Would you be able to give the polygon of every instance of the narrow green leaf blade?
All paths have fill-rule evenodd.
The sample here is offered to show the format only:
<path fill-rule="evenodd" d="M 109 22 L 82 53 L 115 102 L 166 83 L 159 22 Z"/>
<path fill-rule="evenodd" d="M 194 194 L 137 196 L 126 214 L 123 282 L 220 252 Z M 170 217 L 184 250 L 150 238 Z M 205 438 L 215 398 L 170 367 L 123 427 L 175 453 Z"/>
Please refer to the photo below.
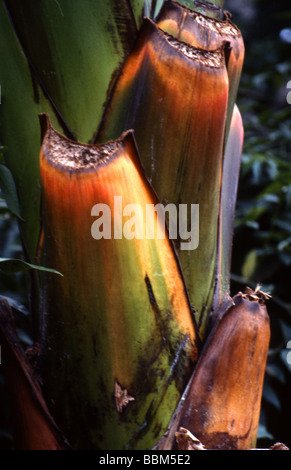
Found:
<path fill-rule="evenodd" d="M 36 265 L 26 262 L 23 260 L 15 258 L 0 258 L 0 270 L 6 273 L 10 273 L 23 272 L 32 269 L 57 274 L 62 276 L 62 274 L 58 271 L 54 269 L 48 268 L 41 266 Z"/>

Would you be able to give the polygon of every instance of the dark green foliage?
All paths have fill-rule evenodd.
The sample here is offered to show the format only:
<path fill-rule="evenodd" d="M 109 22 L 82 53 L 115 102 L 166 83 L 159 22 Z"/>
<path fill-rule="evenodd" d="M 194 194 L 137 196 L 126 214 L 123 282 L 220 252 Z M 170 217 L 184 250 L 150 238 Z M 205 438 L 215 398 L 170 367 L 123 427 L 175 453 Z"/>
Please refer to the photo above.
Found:
<path fill-rule="evenodd" d="M 31 323 L 28 308 L 27 285 L 25 276 L 23 272 L 19 272 L 8 274 L 0 271 L 0 296 L 6 298 L 12 308 L 18 331 L 19 338 L 24 349 L 32 345 L 31 334 Z M 20 241 L 16 217 L 12 214 L 4 200 L 0 198 L 0 254 L 7 257 L 14 258 L 21 257 L 23 253 Z M 13 439 L 10 415 L 10 403 L 1 369 L 0 367 L 0 400 L 1 404 L 0 409 L 0 450 L 13 449 Z"/>
<path fill-rule="evenodd" d="M 291 271 L 291 105 L 287 103 L 287 84 L 291 77 L 291 45 L 281 39 L 280 32 L 290 26 L 290 6 L 288 2 L 280 1 L 267 3 L 259 0 L 244 2 L 238 9 L 233 19 L 243 33 L 246 47 L 244 70 L 239 90 L 238 102 L 243 118 L 245 130 L 245 137 L 238 196 L 232 267 L 232 285 L 233 293 L 247 285 L 254 287 L 260 282 L 264 291 L 271 292 L 272 298 L 267 305 L 271 320 L 271 342 L 265 380 L 258 445 L 264 446 L 280 440 L 290 447 L 291 443 L 290 428 L 291 410 L 290 403 L 291 381 L 291 367 L 287 361 L 287 343 L 291 338 L 291 291 L 290 287 Z M 226 1 L 225 8 L 234 11 L 233 4 L 241 3 Z M 245 17 L 247 11 L 249 16 Z"/>

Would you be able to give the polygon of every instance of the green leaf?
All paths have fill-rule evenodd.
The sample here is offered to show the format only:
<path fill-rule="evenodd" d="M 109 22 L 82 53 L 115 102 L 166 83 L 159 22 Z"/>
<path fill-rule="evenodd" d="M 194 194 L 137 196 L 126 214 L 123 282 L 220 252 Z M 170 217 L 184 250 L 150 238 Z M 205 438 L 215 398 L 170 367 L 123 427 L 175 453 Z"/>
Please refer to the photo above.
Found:
<path fill-rule="evenodd" d="M 213 0 L 210 2 L 205 1 L 205 2 L 201 1 L 196 3 L 194 0 L 180 0 L 179 4 L 180 3 L 191 9 L 203 14 L 214 17 L 219 18 L 221 13 L 220 9 L 222 9 L 224 2 L 224 0 Z"/>
<path fill-rule="evenodd" d="M 144 16 L 152 19 L 155 20 L 162 6 L 165 2 L 164 0 L 144 0 Z M 133 3 L 135 2 L 130 2 Z"/>
<path fill-rule="evenodd" d="M 4 159 L 4 147 L 0 145 L 0 161 L 2 164 L 5 160 Z"/>
<path fill-rule="evenodd" d="M 245 259 L 244 263 L 242 267 L 242 276 L 246 278 L 247 279 L 251 278 L 254 274 L 258 264 L 258 262 L 257 258 L 258 258 L 256 250 L 251 250 L 247 255 Z"/>
<path fill-rule="evenodd" d="M 6 11 L 3 2 L 0 2 L 0 56 L 1 64 L 6 64 L 0 68 L 1 100 L 0 111 L 1 133 L 1 142 L 6 163 L 13 176 L 19 198 L 20 212 L 25 222 L 20 221 L 20 227 L 23 245 L 30 260 L 34 259 L 39 233 L 40 194 L 39 175 L 39 162 L 38 162 L 41 139 L 38 114 L 44 111 L 48 112 L 51 116 L 52 121 L 58 130 L 60 130 L 57 120 L 49 103 L 44 96 L 39 86 L 32 79 L 31 71 L 22 52 Z"/>
<path fill-rule="evenodd" d="M 278 396 L 274 389 L 268 384 L 265 383 L 264 385 L 263 392 L 263 398 L 269 403 L 279 410 L 281 409 L 281 404 Z"/>
<path fill-rule="evenodd" d="M 23 220 L 23 218 L 21 217 L 17 191 L 13 177 L 10 171 L 6 165 L 0 163 L 0 187 L 3 197 L 6 201 L 8 207 L 10 211 L 20 219 Z"/>
<path fill-rule="evenodd" d="M 49 268 L 32 264 L 24 261 L 20 259 L 6 258 L 0 258 L 0 270 L 6 273 L 11 273 L 22 272 L 26 271 L 30 269 L 36 269 L 36 270 L 48 272 L 57 274 L 63 276 L 59 271 Z"/>
<path fill-rule="evenodd" d="M 108 87 L 133 44 L 137 30 L 134 14 L 138 16 L 142 12 L 143 4 L 139 1 L 134 2 L 134 13 L 131 6 L 127 0 L 108 0 L 104 1 L 86 0 L 66 0 L 58 1 L 44 0 L 34 1 L 6 0 L 6 6 L 21 45 L 37 80 L 45 92 L 62 121 L 64 130 L 73 138 L 87 142 L 93 138 L 101 118 L 104 106 L 107 100 Z"/>
<path fill-rule="evenodd" d="M 269 432 L 264 424 L 259 424 L 258 429 L 257 438 L 260 439 L 274 439 L 273 435 L 269 433 Z"/>

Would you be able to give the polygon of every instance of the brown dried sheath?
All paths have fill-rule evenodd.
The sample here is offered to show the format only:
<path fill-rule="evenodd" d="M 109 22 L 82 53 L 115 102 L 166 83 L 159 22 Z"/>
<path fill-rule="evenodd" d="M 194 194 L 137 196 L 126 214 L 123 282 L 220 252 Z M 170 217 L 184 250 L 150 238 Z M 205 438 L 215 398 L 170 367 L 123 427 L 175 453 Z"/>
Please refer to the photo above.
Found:
<path fill-rule="evenodd" d="M 226 43 L 226 57 L 227 69 L 229 77 L 229 87 L 228 114 L 226 129 L 226 139 L 228 135 L 233 109 L 235 103 L 244 60 L 245 50 L 243 38 L 240 31 L 237 27 L 227 16 L 225 20 L 215 19 L 194 11 L 187 7 L 171 0 L 167 0 L 164 4 L 157 20 L 158 26 L 170 34 L 187 43 L 195 47 L 210 51 L 215 50 Z"/>
<path fill-rule="evenodd" d="M 270 337 L 270 330 L 269 317 L 263 300 L 250 300 L 250 296 L 240 293 L 233 298 L 233 304 L 211 332 L 201 353 L 196 368 L 179 405 L 169 428 L 169 432 L 155 447 L 160 450 L 167 450 L 175 447 L 175 433 L 180 427 L 187 428 L 207 449 L 244 450 L 255 447 L 259 420 L 263 382 Z"/>

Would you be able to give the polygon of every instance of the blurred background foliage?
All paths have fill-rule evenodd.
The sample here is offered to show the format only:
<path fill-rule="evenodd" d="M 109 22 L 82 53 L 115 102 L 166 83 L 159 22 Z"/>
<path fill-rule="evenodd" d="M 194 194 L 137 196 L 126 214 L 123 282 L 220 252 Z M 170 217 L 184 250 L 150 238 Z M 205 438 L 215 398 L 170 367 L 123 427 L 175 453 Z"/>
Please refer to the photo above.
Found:
<path fill-rule="evenodd" d="M 281 441 L 291 448 L 291 366 L 287 361 L 288 350 L 286 345 L 291 339 L 291 105 L 287 101 L 291 76 L 291 1 L 235 0 L 226 0 L 224 7 L 232 13 L 232 20 L 241 29 L 245 41 L 246 53 L 243 73 L 237 101 L 243 117 L 245 136 L 238 195 L 232 261 L 232 293 L 243 290 L 246 284 L 254 287 L 258 284 L 262 284 L 262 290 L 271 293 L 272 298 L 267 304 L 271 322 L 271 341 L 264 386 L 258 445 L 265 447 L 276 441 Z"/>
<path fill-rule="evenodd" d="M 233 249 L 232 272 L 232 295 L 247 285 L 254 287 L 259 283 L 264 291 L 271 292 L 272 298 L 267 305 L 270 316 L 272 334 L 264 387 L 258 442 L 258 447 L 266 447 L 279 440 L 291 448 L 291 367 L 286 358 L 290 350 L 287 344 L 291 339 L 291 9 L 290 0 L 265 1 L 261 0 L 226 0 L 224 8 L 232 13 L 232 20 L 241 30 L 245 39 L 246 53 L 244 68 L 238 98 L 238 104 L 242 113 L 245 130 L 245 137 L 238 196 Z M 27 280 L 23 273 L 6 274 L 0 272 L 0 295 L 7 297 L 13 308 L 20 338 L 25 348 L 31 346 L 31 328 L 28 307 L 29 302 Z M 22 252 L 16 218 L 8 209 L 4 199 L 0 199 L 0 257 L 20 258 Z M 13 442 L 9 410 L 9 400 L 0 374 L 0 449 L 13 449 Z M 3 157 L 3 148 L 0 147 L 0 162 Z M 288 105 L 287 96 L 290 90 L 290 101 Z"/>
<path fill-rule="evenodd" d="M 19 337 L 25 349 L 32 345 L 30 319 L 28 307 L 29 303 L 28 292 L 27 279 L 24 273 L 19 272 L 10 274 L 2 272 L 0 268 L 0 296 L 6 297 L 12 307 L 16 324 L 17 325 Z M 0 257 L 5 258 L 23 258 L 21 244 L 16 216 L 8 209 L 6 201 L 0 192 Z M 0 450 L 10 449 L 13 448 L 13 439 L 11 426 L 9 406 L 10 406 L 9 400 L 5 386 L 3 376 L 0 372 Z M 0 161 L 3 160 L 3 148 L 0 147 Z"/>

